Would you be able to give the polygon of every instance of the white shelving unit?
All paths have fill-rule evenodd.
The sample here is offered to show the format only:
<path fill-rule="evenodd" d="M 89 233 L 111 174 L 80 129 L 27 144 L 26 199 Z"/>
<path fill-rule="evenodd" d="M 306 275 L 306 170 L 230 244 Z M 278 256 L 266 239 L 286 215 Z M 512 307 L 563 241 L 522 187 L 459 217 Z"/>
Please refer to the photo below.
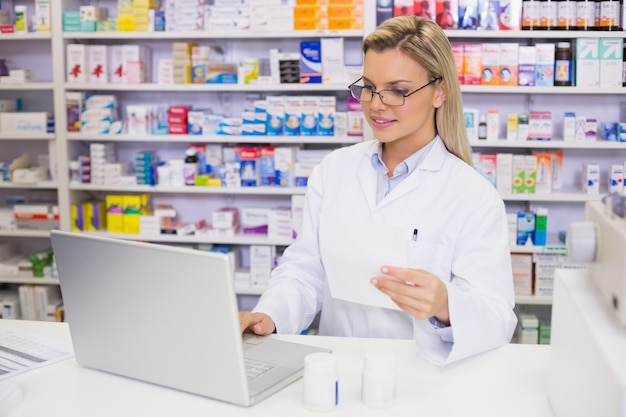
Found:
<path fill-rule="evenodd" d="M 62 11 L 77 10 L 84 2 L 77 0 L 51 1 L 53 33 L 0 35 L 0 53 L 5 45 L 19 44 L 26 53 L 34 43 L 37 51 L 46 50 L 45 65 L 40 65 L 42 56 L 32 60 L 49 72 L 49 78 L 37 76 L 35 82 L 22 85 L 0 85 L 0 97 L 22 94 L 50 96 L 50 109 L 55 115 L 56 133 L 39 135 L 0 135 L 0 157 L 4 156 L 5 149 L 19 150 L 24 144 L 55 143 L 58 179 L 50 182 L 20 186 L 0 183 L 0 193 L 19 189 L 56 191 L 60 212 L 62 229 L 70 230 L 70 206 L 87 198 L 101 197 L 109 193 L 149 193 L 157 200 L 180 203 L 207 217 L 214 208 L 227 205 L 252 206 L 257 203 L 267 205 L 287 205 L 291 195 L 304 194 L 304 188 L 236 188 L 140 186 L 105 186 L 69 183 L 68 163 L 91 143 L 111 142 L 121 146 L 126 154 L 152 146 L 182 153 L 187 145 L 193 143 L 297 144 L 333 147 L 349 145 L 362 139 L 351 137 L 279 137 L 168 135 L 90 135 L 64 131 L 67 124 L 65 94 L 69 91 L 119 95 L 121 110 L 127 104 L 151 102 L 182 104 L 187 101 L 229 108 L 238 106 L 232 98 L 243 97 L 246 93 L 271 94 L 315 94 L 347 97 L 347 84 L 251 84 L 247 85 L 217 84 L 162 85 L 151 83 L 130 85 L 114 84 L 69 84 L 65 78 L 65 47 L 71 43 L 98 44 L 115 44 L 130 43 L 145 44 L 163 51 L 176 41 L 194 41 L 200 44 L 219 44 L 233 61 L 245 54 L 265 56 L 266 51 L 273 47 L 296 49 L 299 40 L 326 37 L 343 37 L 346 42 L 346 52 L 360 57 L 360 40 L 375 27 L 375 1 L 365 0 L 365 31 L 307 31 L 274 33 L 229 32 L 63 33 L 62 29 Z M 607 115 L 617 121 L 617 104 L 626 98 L 626 88 L 550 87 L 504 87 L 463 85 L 464 106 L 477 108 L 484 112 L 495 107 L 500 110 L 501 126 L 508 111 L 520 113 L 530 110 L 551 110 L 556 118 L 554 141 L 476 141 L 471 144 L 476 151 L 526 153 L 543 149 L 562 149 L 564 153 L 564 173 L 573 180 L 558 193 L 544 194 L 512 194 L 503 196 L 509 211 L 516 211 L 534 205 L 547 205 L 550 210 L 548 227 L 554 231 L 562 230 L 570 221 L 581 218 L 584 202 L 602 197 L 583 195 L 576 182 L 582 160 L 591 159 L 602 164 L 626 161 L 626 144 L 613 142 L 564 142 L 559 135 L 561 112 L 572 109 L 600 118 Z M 544 31 L 501 32 L 448 30 L 451 42 L 508 42 L 533 43 L 575 39 L 579 37 L 625 37 L 625 32 L 578 32 Z M 111 237 L 180 244 L 215 243 L 238 245 L 265 244 L 283 246 L 290 244 L 291 240 L 276 240 L 255 236 L 225 237 L 106 234 Z M 0 231 L 0 242 L 11 239 L 45 241 L 50 233 L 35 231 Z M 524 304 L 549 304 L 549 300 L 519 296 L 518 302 Z M 546 249 L 539 247 L 513 247 L 512 252 L 545 253 Z M 106 0 L 98 5 L 110 8 L 114 15 L 117 1 Z M 255 290 L 242 290 L 241 294 L 256 294 Z M 0 277 L 0 283 L 12 280 Z M 554 248 L 557 242 L 548 242 Z"/>
<path fill-rule="evenodd" d="M 23 84 L 0 84 L 0 98 L 21 98 L 26 111 L 52 111 L 56 84 L 50 70 L 53 61 L 52 42 L 52 33 L 27 33 L 23 34 L 0 34 L 0 58 L 6 58 L 9 69 L 29 69 L 35 81 Z M 0 133 L 0 161 L 9 162 L 23 152 L 29 152 L 36 162 L 36 155 L 47 155 L 51 149 L 56 149 L 56 135 L 52 133 Z M 0 230 L 0 243 L 14 243 L 22 254 L 49 248 L 49 231 L 33 230 Z M 30 195 L 45 192 L 58 201 L 59 182 L 55 181 L 42 181 L 37 183 L 19 184 L 0 182 L 0 198 L 4 199 L 7 195 Z M 31 273 L 26 272 L 13 276 L 0 276 L 0 284 L 18 285 L 29 284 L 58 285 L 58 280 L 47 278 L 34 278 Z M 33 2 L 19 0 L 15 3 L 28 5 Z"/>

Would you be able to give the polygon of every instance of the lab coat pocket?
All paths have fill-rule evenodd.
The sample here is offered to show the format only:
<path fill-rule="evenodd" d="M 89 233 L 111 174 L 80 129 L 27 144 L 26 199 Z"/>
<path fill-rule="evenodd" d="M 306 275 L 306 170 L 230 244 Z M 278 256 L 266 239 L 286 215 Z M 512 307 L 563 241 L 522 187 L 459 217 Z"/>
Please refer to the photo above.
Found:
<path fill-rule="evenodd" d="M 408 243 L 407 253 L 408 263 L 410 268 L 421 269 L 433 274 L 445 281 L 449 281 L 450 272 L 448 267 L 444 263 L 444 252 L 445 248 L 442 243 L 428 242 L 421 241 L 412 241 Z"/>

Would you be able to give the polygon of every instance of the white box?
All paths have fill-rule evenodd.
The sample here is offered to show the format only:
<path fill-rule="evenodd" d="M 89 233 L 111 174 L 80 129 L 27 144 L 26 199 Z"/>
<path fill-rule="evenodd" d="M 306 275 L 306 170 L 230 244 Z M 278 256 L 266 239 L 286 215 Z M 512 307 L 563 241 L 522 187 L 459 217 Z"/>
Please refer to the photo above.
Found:
<path fill-rule="evenodd" d="M 89 71 L 87 60 L 87 46 L 82 44 L 68 44 L 66 48 L 66 75 L 68 83 L 85 83 L 87 80 L 87 75 Z"/>
<path fill-rule="evenodd" d="M 623 38 L 600 38 L 599 43 L 600 53 L 599 51 L 600 67 L 600 86 L 605 87 L 621 87 L 622 85 L 624 73 L 623 64 Z"/>
<path fill-rule="evenodd" d="M 584 163 L 582 170 L 582 188 L 583 192 L 589 195 L 598 195 L 600 192 L 599 185 L 600 169 L 598 163 Z"/>
<path fill-rule="evenodd" d="M 575 113 L 571 112 L 565 112 L 563 122 L 563 140 L 569 142 L 576 140 L 576 118 Z"/>
<path fill-rule="evenodd" d="M 110 83 L 123 83 L 124 66 L 125 67 L 124 63 L 123 50 L 122 45 L 112 45 L 108 47 L 109 56 L 108 59 L 108 79 Z"/>
<path fill-rule="evenodd" d="M 532 277 L 533 273 L 532 268 L 532 255 L 528 254 L 518 254 L 512 253 L 511 255 L 514 289 L 516 295 L 521 295 L 528 296 L 532 295 Z"/>
<path fill-rule="evenodd" d="M 108 46 L 104 45 L 87 45 L 87 68 L 89 68 L 88 81 L 89 83 L 102 84 L 108 83 Z"/>
<path fill-rule="evenodd" d="M 292 232 L 292 237 L 297 240 L 300 237 L 302 229 L 303 216 L 305 201 L 305 196 L 296 194 L 291 196 L 291 210 Z"/>
<path fill-rule="evenodd" d="M 506 195 L 512 193 L 512 182 L 513 176 L 512 172 L 513 166 L 513 153 L 497 153 L 496 156 L 496 187 L 499 193 Z"/>
<path fill-rule="evenodd" d="M 20 133 L 41 134 L 47 132 L 47 120 L 50 115 L 46 112 L 2 112 L 0 115 L 0 131 L 4 133 Z"/>
<path fill-rule="evenodd" d="M 327 38 L 323 37 L 321 40 L 321 52 L 322 74 L 322 83 L 342 83 L 346 82 L 344 64 L 344 39 L 340 37 L 334 38 Z"/>
<path fill-rule="evenodd" d="M 539 320 L 536 315 L 528 314 L 520 315 L 518 323 L 519 326 L 518 331 L 518 342 L 522 344 L 538 344 L 539 338 Z"/>
<path fill-rule="evenodd" d="M 270 208 L 255 208 L 245 207 L 241 209 L 241 232 L 245 234 L 268 234 L 269 214 Z"/>
<path fill-rule="evenodd" d="M 487 134 L 486 139 L 490 141 L 494 141 L 499 139 L 500 124 L 499 121 L 499 112 L 496 110 L 488 110 L 487 115 Z"/>
<path fill-rule="evenodd" d="M 599 38 L 579 38 L 576 42 L 576 68 L 575 72 L 576 76 L 576 86 L 597 87 L 600 85 L 600 70 L 599 47 Z"/>
<path fill-rule="evenodd" d="M 283 208 L 273 208 L 269 210 L 268 225 L 268 238 L 285 238 L 290 239 L 292 236 L 292 229 L 291 208 L 281 207 Z"/>
<path fill-rule="evenodd" d="M 622 193 L 624 190 L 624 164 L 609 164 L 608 175 L 608 189 L 609 193 L 617 192 L 618 193 Z"/>

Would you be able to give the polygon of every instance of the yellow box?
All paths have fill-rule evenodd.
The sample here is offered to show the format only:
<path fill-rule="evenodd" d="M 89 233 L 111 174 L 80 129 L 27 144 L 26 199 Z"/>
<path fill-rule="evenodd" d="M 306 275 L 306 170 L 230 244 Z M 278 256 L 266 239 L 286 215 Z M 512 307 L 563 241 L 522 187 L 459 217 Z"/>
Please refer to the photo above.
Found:
<path fill-rule="evenodd" d="M 122 202 L 123 196 L 119 195 L 107 195 L 105 200 L 106 210 L 106 215 L 107 231 L 110 233 L 123 233 L 123 206 Z"/>
<path fill-rule="evenodd" d="M 329 19 L 338 18 L 363 18 L 363 6 L 355 5 L 329 5 L 327 12 Z"/>
<path fill-rule="evenodd" d="M 294 6 L 294 20 L 303 19 L 314 19 L 327 17 L 327 6 Z"/>
<path fill-rule="evenodd" d="M 155 8 L 155 4 L 154 0 L 133 0 L 132 5 L 133 9 L 140 8 L 146 8 L 153 9 Z"/>
<path fill-rule="evenodd" d="M 82 211 L 82 204 L 71 204 L 71 231 L 82 231 L 83 224 L 83 219 L 84 219 Z"/>
<path fill-rule="evenodd" d="M 294 19 L 294 30 L 328 30 L 328 19 L 324 18 L 325 19 Z"/>
<path fill-rule="evenodd" d="M 118 24 L 117 24 L 119 32 L 127 32 L 134 31 L 135 29 L 135 22 L 132 16 L 133 15 L 129 15 L 125 14 L 123 15 L 119 15 L 118 18 Z"/>
<path fill-rule="evenodd" d="M 92 231 L 101 230 L 105 228 L 105 208 L 102 202 L 95 201 L 93 202 L 88 202 L 83 204 L 83 226 L 85 231 Z"/>
<path fill-rule="evenodd" d="M 329 5 L 358 5 L 363 6 L 363 0 L 329 0 Z"/>
<path fill-rule="evenodd" d="M 149 209 L 149 195 L 145 194 L 139 195 L 124 195 L 122 198 L 123 220 L 123 233 L 136 234 L 140 234 L 140 216 L 147 213 Z"/>
<path fill-rule="evenodd" d="M 328 18 L 328 30 L 348 30 L 363 29 L 363 18 Z"/>

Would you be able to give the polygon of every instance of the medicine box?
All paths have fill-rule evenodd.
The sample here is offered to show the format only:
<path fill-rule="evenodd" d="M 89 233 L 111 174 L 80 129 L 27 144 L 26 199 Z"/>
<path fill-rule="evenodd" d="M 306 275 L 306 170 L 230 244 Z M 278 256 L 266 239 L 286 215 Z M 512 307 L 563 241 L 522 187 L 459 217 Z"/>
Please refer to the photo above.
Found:
<path fill-rule="evenodd" d="M 600 75 L 600 86 L 605 87 L 621 87 L 624 75 L 623 62 L 623 38 L 600 38 L 599 41 Z"/>
<path fill-rule="evenodd" d="M 536 59 L 535 82 L 535 86 L 553 86 L 554 84 L 555 47 L 555 43 L 539 43 L 535 45 L 536 47 Z"/>
<path fill-rule="evenodd" d="M 322 83 L 322 78 L 321 41 L 317 40 L 312 41 L 304 41 L 300 42 L 300 83 Z"/>
<path fill-rule="evenodd" d="M 500 58 L 500 43 L 482 43 L 482 57 L 481 80 L 481 85 L 500 85 L 500 66 L 499 62 Z"/>
<path fill-rule="evenodd" d="M 532 260 L 532 254 L 526 254 L 512 253 L 511 256 L 512 271 L 514 288 L 515 295 L 520 295 L 527 296 L 532 295 L 533 290 L 532 281 L 532 277 L 533 273 L 532 268 L 533 263 Z"/>
<path fill-rule="evenodd" d="M 519 49 L 518 74 L 518 86 L 535 86 L 536 56 L 536 46 L 520 46 Z"/>
<path fill-rule="evenodd" d="M 576 69 L 575 73 L 576 77 L 576 86 L 596 87 L 600 85 L 600 71 L 599 38 L 580 38 L 576 40 Z"/>
<path fill-rule="evenodd" d="M 599 185 L 600 169 L 598 163 L 584 163 L 582 170 L 582 188 L 584 193 L 591 195 L 599 195 Z"/>
<path fill-rule="evenodd" d="M 500 85 L 518 86 L 518 73 L 519 51 L 519 43 L 500 43 Z"/>

